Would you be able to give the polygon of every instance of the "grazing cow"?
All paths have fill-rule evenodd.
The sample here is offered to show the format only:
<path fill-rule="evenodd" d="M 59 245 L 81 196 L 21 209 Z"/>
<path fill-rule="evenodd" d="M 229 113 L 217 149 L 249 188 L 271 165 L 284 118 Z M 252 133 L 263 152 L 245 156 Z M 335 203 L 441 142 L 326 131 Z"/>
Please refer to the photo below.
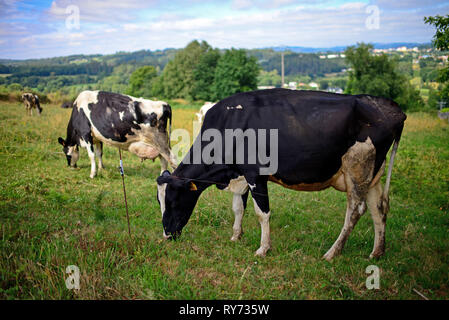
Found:
<path fill-rule="evenodd" d="M 330 260 L 340 253 L 353 228 L 368 206 L 374 223 L 374 247 L 370 257 L 378 257 L 385 253 L 385 226 L 389 203 L 388 192 L 394 159 L 406 117 L 395 102 L 388 99 L 366 95 L 343 95 L 313 91 L 300 91 L 284 89 L 271 89 L 236 94 L 219 102 L 207 113 L 200 133 L 186 156 L 172 175 L 166 170 L 158 179 L 158 200 L 162 211 L 163 234 L 166 239 L 177 238 L 188 221 L 200 195 L 206 188 L 214 184 L 220 189 L 228 190 L 234 193 L 232 206 L 235 216 L 232 240 L 237 240 L 242 232 L 241 223 L 249 191 L 252 195 L 256 214 L 261 225 L 261 244 L 255 255 L 264 256 L 270 247 L 270 212 L 267 182 L 271 181 L 291 189 L 305 191 L 317 191 L 332 187 L 347 194 L 347 206 L 344 225 L 337 240 L 325 255 L 325 259 Z M 385 188 L 379 182 L 384 172 L 386 155 L 393 144 Z M 266 150 L 270 150 L 270 156 L 277 155 L 277 162 L 274 166 L 266 160 Z M 255 144 L 263 151 L 256 158 L 248 150 Z M 219 136 L 225 137 L 225 141 L 216 141 Z M 251 130 L 257 130 L 257 144 L 255 135 Z M 266 138 L 270 129 L 270 140 Z M 244 154 L 247 158 L 239 159 Z"/>
<path fill-rule="evenodd" d="M 162 171 L 166 170 L 168 163 L 176 169 L 176 159 L 169 147 L 169 135 L 167 131 L 167 122 L 169 121 L 171 127 L 171 107 L 164 101 L 155 101 L 102 91 L 82 91 L 73 104 L 71 117 L 67 129 L 67 136 L 65 140 L 59 137 L 58 142 L 63 145 L 69 166 L 76 167 L 76 163 L 79 157 L 79 146 L 86 147 L 91 163 L 91 173 L 89 177 L 93 178 L 96 174 L 95 156 L 98 156 L 99 168 L 103 169 L 102 158 L 102 151 L 103 143 L 132 152 L 142 159 L 151 159 L 160 158 Z"/>
<path fill-rule="evenodd" d="M 73 106 L 72 102 L 64 102 L 61 104 L 61 108 L 63 108 L 68 109 L 73 107 Z"/>
<path fill-rule="evenodd" d="M 204 118 L 208 110 L 212 108 L 215 104 L 216 103 L 209 102 L 205 102 L 205 103 L 200 109 L 198 113 L 196 113 L 197 119 L 197 120 L 199 123 L 201 125 Z"/>
<path fill-rule="evenodd" d="M 22 99 L 24 102 L 27 112 L 31 117 L 32 113 L 32 109 L 35 108 L 37 109 L 39 115 L 41 114 L 43 109 L 42 109 L 40 105 L 38 96 L 32 93 L 25 93 L 23 94 L 22 95 Z"/>

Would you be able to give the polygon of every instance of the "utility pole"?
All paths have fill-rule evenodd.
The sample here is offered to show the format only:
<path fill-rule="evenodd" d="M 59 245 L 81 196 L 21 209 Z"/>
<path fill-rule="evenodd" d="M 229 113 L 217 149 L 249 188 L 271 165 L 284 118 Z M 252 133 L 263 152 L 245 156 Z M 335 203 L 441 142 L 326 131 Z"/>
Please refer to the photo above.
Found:
<path fill-rule="evenodd" d="M 284 52 L 281 52 L 281 76 L 282 88 L 284 88 Z"/>

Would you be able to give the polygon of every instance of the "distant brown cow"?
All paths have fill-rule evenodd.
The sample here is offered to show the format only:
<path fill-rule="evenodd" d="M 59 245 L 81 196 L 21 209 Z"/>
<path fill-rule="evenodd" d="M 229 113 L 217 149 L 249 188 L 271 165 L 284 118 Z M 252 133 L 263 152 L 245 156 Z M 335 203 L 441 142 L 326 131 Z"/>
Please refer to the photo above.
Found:
<path fill-rule="evenodd" d="M 26 109 L 29 115 L 32 115 L 32 109 L 35 108 L 38 110 L 38 114 L 40 115 L 41 114 L 43 109 L 42 109 L 40 105 L 38 96 L 32 93 L 26 93 L 22 94 L 22 100 L 24 101 Z"/>

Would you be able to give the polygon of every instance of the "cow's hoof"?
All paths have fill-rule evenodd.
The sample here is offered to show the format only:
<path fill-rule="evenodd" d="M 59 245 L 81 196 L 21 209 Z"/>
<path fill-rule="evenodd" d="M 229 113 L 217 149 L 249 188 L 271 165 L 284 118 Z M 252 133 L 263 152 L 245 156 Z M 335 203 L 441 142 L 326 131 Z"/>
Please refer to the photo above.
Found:
<path fill-rule="evenodd" d="M 371 259 L 379 259 L 382 255 L 383 257 L 384 252 L 372 252 L 369 257 Z"/>
<path fill-rule="evenodd" d="M 256 251 L 255 256 L 261 257 L 265 257 L 267 252 L 270 249 L 268 248 L 260 248 Z"/>
<path fill-rule="evenodd" d="M 334 251 L 329 250 L 326 254 L 324 254 L 322 258 L 328 261 L 329 262 L 331 262 L 336 255 Z"/>
<path fill-rule="evenodd" d="M 95 176 L 95 174 L 91 174 L 90 177 L 92 180 Z"/>
<path fill-rule="evenodd" d="M 243 233 L 242 231 L 240 234 L 233 234 L 233 235 L 230 240 L 235 242 L 236 241 L 240 240 Z"/>

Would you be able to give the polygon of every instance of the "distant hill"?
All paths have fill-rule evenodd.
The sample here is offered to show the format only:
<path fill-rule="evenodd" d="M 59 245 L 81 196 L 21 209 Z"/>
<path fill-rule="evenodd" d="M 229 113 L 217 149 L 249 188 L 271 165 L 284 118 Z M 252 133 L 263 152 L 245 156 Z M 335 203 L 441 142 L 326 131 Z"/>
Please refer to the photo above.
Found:
<path fill-rule="evenodd" d="M 180 49 L 169 48 L 162 50 L 143 50 L 132 52 L 121 52 L 105 55 L 98 54 L 92 55 L 75 55 L 38 59 L 17 60 L 13 59 L 0 59 L 0 85 L 8 86 L 12 84 L 18 84 L 24 87 L 32 88 L 47 93 L 65 88 L 71 92 L 77 92 L 82 89 L 98 88 L 104 90 L 122 92 L 127 88 L 129 78 L 133 71 L 143 65 L 153 65 L 159 74 L 168 62 L 173 59 L 176 54 Z M 342 73 L 347 67 L 345 59 L 341 57 L 334 57 L 330 59 L 321 59 L 319 53 L 338 52 L 344 51 L 346 47 L 342 46 L 323 48 L 314 48 L 295 46 L 279 46 L 270 48 L 254 49 L 246 49 L 248 55 L 255 57 L 262 69 L 267 72 L 274 72 L 273 76 L 280 73 L 280 51 L 285 51 L 285 77 L 307 77 L 314 79 L 330 74 Z M 374 47 L 379 49 L 405 47 L 411 48 L 416 47 L 423 48 L 432 46 L 430 44 L 408 43 L 401 43 L 375 43 Z"/>
<path fill-rule="evenodd" d="M 310 53 L 331 52 L 343 52 L 348 46 L 339 46 L 320 48 L 309 47 L 295 46 L 277 46 L 275 47 L 270 47 L 265 49 L 271 49 L 275 51 L 289 51 L 299 53 Z M 373 43 L 375 49 L 383 49 L 405 47 L 409 48 L 418 47 L 431 47 L 431 43 L 414 43 L 398 42 L 393 43 Z"/>

